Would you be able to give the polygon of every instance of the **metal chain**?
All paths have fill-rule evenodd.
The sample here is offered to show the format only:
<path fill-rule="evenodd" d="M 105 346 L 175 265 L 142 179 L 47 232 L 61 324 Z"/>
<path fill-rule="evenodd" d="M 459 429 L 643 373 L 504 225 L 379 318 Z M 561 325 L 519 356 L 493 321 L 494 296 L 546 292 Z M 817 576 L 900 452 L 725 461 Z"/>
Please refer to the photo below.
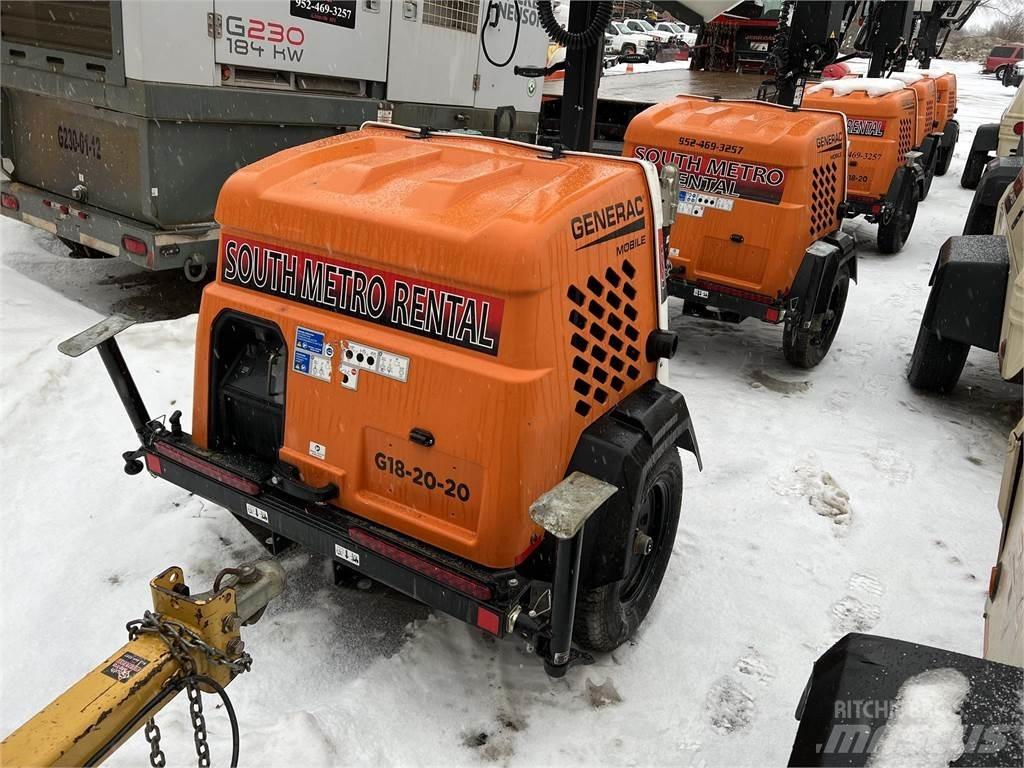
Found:
<path fill-rule="evenodd" d="M 207 643 L 196 633 L 184 625 L 147 610 L 141 619 L 130 622 L 126 625 L 131 641 L 143 634 L 158 634 L 166 643 L 172 655 L 181 667 L 182 675 L 187 677 L 197 672 L 194 659 L 189 651 L 198 651 L 208 658 L 211 663 L 226 667 L 235 675 L 251 669 L 252 659 L 248 653 L 242 652 L 237 659 L 231 659 L 226 653 Z M 195 746 L 199 768 L 209 768 L 211 760 L 200 689 L 192 682 L 185 686 L 188 699 Z M 150 745 L 150 763 L 152 768 L 165 768 L 166 758 L 160 746 L 160 730 L 152 717 L 145 726 L 145 736 Z"/>
<path fill-rule="evenodd" d="M 164 768 L 166 765 L 166 758 L 161 748 L 160 741 L 161 736 L 159 728 L 152 717 L 145 724 L 145 737 L 150 746 L 150 764 L 152 768 Z"/>
<path fill-rule="evenodd" d="M 198 768 L 210 768 L 210 753 L 207 741 L 207 734 L 200 690 L 193 684 L 188 684 L 186 690 L 189 701 L 189 708 L 193 729 Z"/>
<path fill-rule="evenodd" d="M 252 658 L 248 653 L 242 652 L 237 659 L 231 659 L 226 653 L 207 643 L 197 634 L 187 627 L 173 620 L 167 619 L 155 612 L 146 611 L 142 619 L 133 621 L 127 624 L 130 639 L 134 639 L 143 634 L 158 634 L 165 640 L 176 659 L 188 673 L 195 672 L 195 666 L 190 654 L 189 649 L 199 651 L 209 659 L 211 663 L 226 667 L 235 675 L 251 670 Z"/>

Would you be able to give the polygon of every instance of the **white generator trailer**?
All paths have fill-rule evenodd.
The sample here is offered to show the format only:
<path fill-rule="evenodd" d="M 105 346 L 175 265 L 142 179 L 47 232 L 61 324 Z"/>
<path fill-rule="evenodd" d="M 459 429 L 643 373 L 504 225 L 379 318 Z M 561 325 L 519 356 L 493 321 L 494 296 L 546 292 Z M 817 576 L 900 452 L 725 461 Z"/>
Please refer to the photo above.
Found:
<path fill-rule="evenodd" d="M 534 0 L 213 0 L 74 2 L 1 2 L 3 213 L 54 234 L 70 246 L 72 256 L 121 256 L 151 270 L 182 268 L 191 279 L 200 280 L 216 257 L 217 229 L 212 214 L 221 184 L 234 170 L 284 148 L 353 129 L 370 119 L 534 140 L 541 98 L 539 82 L 514 75 L 514 66 L 543 65 L 548 41 L 538 19 Z"/>

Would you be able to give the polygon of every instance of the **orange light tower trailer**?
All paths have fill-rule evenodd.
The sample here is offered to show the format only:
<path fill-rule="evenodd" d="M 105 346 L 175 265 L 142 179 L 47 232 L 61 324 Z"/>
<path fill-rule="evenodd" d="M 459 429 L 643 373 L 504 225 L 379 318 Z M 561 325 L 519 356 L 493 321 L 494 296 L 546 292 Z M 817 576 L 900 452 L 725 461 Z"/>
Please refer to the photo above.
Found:
<path fill-rule="evenodd" d="M 677 342 L 667 326 L 662 185 L 653 166 L 645 162 L 545 148 L 502 140 L 367 123 L 361 130 L 286 150 L 236 172 L 222 188 L 216 215 L 221 228 L 218 278 L 204 290 L 199 314 L 191 434 L 175 412 L 166 425 L 149 417 L 113 337 L 126 323 L 115 319 L 82 334 L 69 348 L 77 355 L 97 344 L 142 443 L 124 456 L 129 473 L 143 469 L 227 508 L 275 552 L 294 542 L 331 559 L 339 581 L 354 573 L 370 577 L 497 636 L 520 635 L 534 646 L 552 675 L 563 674 L 576 646 L 586 650 L 611 650 L 631 636 L 651 608 L 671 553 L 681 506 L 682 476 L 679 447 L 698 453 L 684 396 L 667 386 L 667 362 Z M 671 201 L 675 194 L 670 168 L 663 182 Z"/>
<path fill-rule="evenodd" d="M 869 222 L 878 224 L 877 244 L 880 251 L 889 254 L 900 251 L 909 237 L 924 190 L 925 174 L 920 153 L 913 150 L 917 128 L 917 101 L 915 93 L 898 80 L 877 78 L 846 78 L 822 83 L 809 87 L 803 101 L 805 107 L 836 110 L 845 114 L 850 143 L 846 216 L 863 215 Z"/>
<path fill-rule="evenodd" d="M 679 167 L 680 189 L 669 249 L 669 294 L 684 299 L 684 312 L 698 316 L 737 322 L 749 316 L 773 324 L 784 324 L 783 351 L 789 363 L 806 369 L 823 360 L 838 330 L 851 280 L 857 280 L 853 238 L 840 231 L 846 194 L 847 134 L 844 117 L 836 111 L 797 109 L 761 102 L 684 96 L 651 107 L 633 119 L 627 130 L 624 151 L 627 156 Z"/>

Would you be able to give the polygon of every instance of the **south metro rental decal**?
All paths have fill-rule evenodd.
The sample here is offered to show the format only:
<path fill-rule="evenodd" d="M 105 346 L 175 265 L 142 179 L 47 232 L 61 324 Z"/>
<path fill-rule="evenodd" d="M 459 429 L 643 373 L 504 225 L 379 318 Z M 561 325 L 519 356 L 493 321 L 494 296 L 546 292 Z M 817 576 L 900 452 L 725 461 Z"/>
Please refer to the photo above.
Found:
<path fill-rule="evenodd" d="M 634 156 L 651 162 L 660 168 L 663 164 L 673 164 L 679 169 L 680 186 L 683 190 L 733 197 L 774 204 L 779 204 L 784 189 L 786 174 L 782 168 L 711 155 L 694 154 L 655 147 L 636 146 Z"/>
<path fill-rule="evenodd" d="M 497 356 L 503 312 L 503 300 L 311 253 L 284 250 L 279 247 L 240 238 L 229 238 L 224 241 L 222 278 L 223 282 L 452 344 Z"/>
<path fill-rule="evenodd" d="M 853 118 L 847 117 L 847 130 L 850 135 L 860 135 L 874 137 L 883 137 L 888 120 L 880 119 L 871 119 Z"/>

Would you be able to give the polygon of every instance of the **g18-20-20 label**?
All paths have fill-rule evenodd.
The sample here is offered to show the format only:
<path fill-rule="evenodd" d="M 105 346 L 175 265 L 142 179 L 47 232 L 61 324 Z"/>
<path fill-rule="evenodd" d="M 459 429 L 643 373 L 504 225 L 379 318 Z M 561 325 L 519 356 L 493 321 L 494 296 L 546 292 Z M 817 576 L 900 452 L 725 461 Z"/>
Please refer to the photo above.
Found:
<path fill-rule="evenodd" d="M 411 464 L 406 464 L 403 460 L 379 451 L 374 456 L 374 464 L 376 468 L 401 480 L 406 480 L 429 491 L 436 491 L 464 503 L 471 499 L 471 490 L 467 484 L 452 478 L 440 477 L 433 472 Z"/>

